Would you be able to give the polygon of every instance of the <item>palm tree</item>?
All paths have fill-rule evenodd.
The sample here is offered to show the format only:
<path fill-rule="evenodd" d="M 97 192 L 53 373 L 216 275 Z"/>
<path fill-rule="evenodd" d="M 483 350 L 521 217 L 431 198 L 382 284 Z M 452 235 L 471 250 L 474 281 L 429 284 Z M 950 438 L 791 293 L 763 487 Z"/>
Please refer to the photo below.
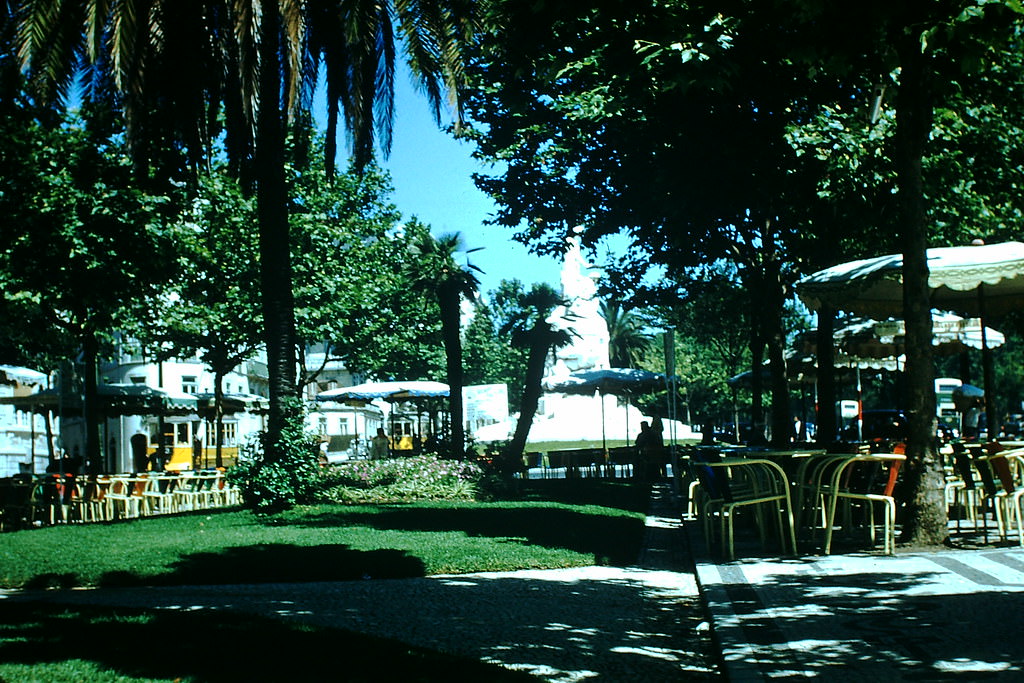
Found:
<path fill-rule="evenodd" d="M 576 334 L 559 326 L 550 318 L 556 308 L 567 305 L 558 293 L 548 285 L 539 282 L 521 297 L 518 308 L 502 328 L 501 334 L 511 334 L 512 343 L 516 346 L 527 350 L 528 354 L 525 383 L 516 430 L 503 455 L 508 460 L 521 458 L 543 390 L 542 382 L 548 356 L 551 352 L 569 345 Z"/>
<path fill-rule="evenodd" d="M 623 310 L 620 304 L 614 301 L 602 301 L 600 305 L 600 313 L 607 325 L 609 337 L 609 355 L 612 367 L 636 368 L 643 354 L 648 348 L 651 342 L 651 337 L 642 331 L 640 322 L 636 315 L 627 310 Z"/>
<path fill-rule="evenodd" d="M 465 440 L 462 397 L 463 377 L 461 330 L 461 305 L 463 297 L 474 299 L 480 283 L 473 271 L 481 272 L 478 267 L 468 263 L 464 269 L 455 260 L 455 253 L 462 251 L 469 253 L 476 250 L 465 251 L 461 235 L 454 233 L 435 237 L 425 230 L 412 243 L 412 258 L 408 265 L 409 275 L 416 288 L 436 296 L 439 305 L 449 390 L 449 405 L 451 429 L 451 454 L 460 459 L 465 456 Z"/>
<path fill-rule="evenodd" d="M 232 169 L 256 190 L 261 272 L 260 283 L 271 400 L 269 427 L 270 460 L 282 455 L 276 444 L 290 418 L 281 400 L 296 394 L 296 357 L 284 151 L 288 122 L 307 120 L 319 74 L 325 77 L 328 105 L 329 169 L 333 169 L 334 141 L 339 117 L 343 115 L 356 161 L 367 162 L 378 145 L 386 155 L 390 148 L 397 34 L 409 65 L 439 120 L 443 92 L 448 92 L 458 118 L 462 115 L 456 93 L 463 82 L 461 46 L 470 38 L 472 3 L 461 0 L 317 0 L 258 3 L 251 0 L 122 0 L 51 3 L 46 0 L 15 0 L 20 56 L 43 102 L 65 102 L 79 77 L 84 76 L 85 98 L 114 99 L 126 116 L 133 152 L 142 171 L 154 166 L 157 177 L 173 175 L 167 168 L 178 152 L 193 173 L 212 155 L 212 143 L 222 135 Z"/>

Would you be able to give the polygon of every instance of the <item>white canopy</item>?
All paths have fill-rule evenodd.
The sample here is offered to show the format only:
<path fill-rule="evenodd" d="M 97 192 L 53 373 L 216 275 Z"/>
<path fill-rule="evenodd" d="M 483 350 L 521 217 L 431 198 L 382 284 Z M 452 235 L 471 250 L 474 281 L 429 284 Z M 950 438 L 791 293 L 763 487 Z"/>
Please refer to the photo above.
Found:
<path fill-rule="evenodd" d="M 449 396 L 449 388 L 447 384 L 431 381 L 392 381 L 368 383 L 329 390 L 317 394 L 316 400 L 321 402 L 332 401 L 362 400 L 367 401 L 377 399 L 392 401 L 407 400 L 411 398 Z"/>
<path fill-rule="evenodd" d="M 979 315 L 982 309 L 989 314 L 998 315 L 1024 306 L 1024 245 L 1015 241 L 997 244 L 931 248 L 927 250 L 931 304 L 932 308 L 973 316 Z M 874 258 L 847 262 L 817 272 L 800 280 L 796 286 L 799 297 L 813 310 L 819 310 L 823 303 L 830 303 L 839 309 L 878 319 L 903 315 L 903 254 L 891 254 Z"/>

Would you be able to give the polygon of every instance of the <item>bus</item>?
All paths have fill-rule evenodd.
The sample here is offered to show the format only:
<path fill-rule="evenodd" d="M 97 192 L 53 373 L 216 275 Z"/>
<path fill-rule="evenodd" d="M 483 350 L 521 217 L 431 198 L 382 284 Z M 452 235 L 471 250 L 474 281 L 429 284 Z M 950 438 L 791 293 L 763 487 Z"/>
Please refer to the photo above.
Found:
<path fill-rule="evenodd" d="M 960 415 L 953 401 L 953 394 L 955 390 L 963 385 L 962 380 L 954 378 L 938 378 L 934 380 L 936 399 L 936 412 L 940 425 L 960 431 Z"/>

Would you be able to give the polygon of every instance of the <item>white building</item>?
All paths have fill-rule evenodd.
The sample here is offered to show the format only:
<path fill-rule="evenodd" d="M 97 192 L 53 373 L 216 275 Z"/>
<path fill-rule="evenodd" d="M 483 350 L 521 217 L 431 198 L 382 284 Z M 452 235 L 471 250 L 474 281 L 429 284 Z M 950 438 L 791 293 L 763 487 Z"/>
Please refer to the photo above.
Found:
<path fill-rule="evenodd" d="M 189 469 L 216 466 L 215 422 L 193 413 L 162 417 L 147 415 L 126 415 L 104 418 L 100 425 L 104 469 L 111 471 L 135 471 L 139 468 L 133 459 L 132 436 L 145 435 L 148 454 L 157 451 L 162 426 L 168 469 Z M 111 384 L 139 384 L 162 390 L 173 396 L 198 398 L 214 393 L 215 376 L 199 358 L 155 362 L 126 344 L 120 348 L 115 357 L 100 366 L 100 382 Z M 246 411 L 226 412 L 222 420 L 222 456 L 234 463 L 239 446 L 263 428 L 263 416 Z M 223 377 L 222 387 L 224 394 L 235 397 L 265 396 L 267 391 L 266 364 L 261 360 L 244 362 Z M 84 452 L 84 427 L 81 418 L 64 419 L 62 445 L 69 454 Z"/>
<path fill-rule="evenodd" d="M 46 422 L 42 416 L 15 410 L 14 405 L 0 405 L 0 479 L 22 473 L 43 472 L 50 458 L 46 438 Z M 47 386 L 48 378 L 46 374 L 29 369 L 4 365 L 0 365 L 0 396 L 22 396 L 29 395 Z"/>
<path fill-rule="evenodd" d="M 379 406 L 371 404 L 329 402 L 319 403 L 314 399 L 318 393 L 332 389 L 359 384 L 363 379 L 350 372 L 340 361 L 325 357 L 323 348 L 317 347 L 308 351 L 305 357 L 307 372 L 317 372 L 316 380 L 306 386 L 304 397 L 310 407 L 307 418 L 307 428 L 320 436 L 325 454 L 332 461 L 366 453 L 369 441 L 380 427 L 385 425 L 385 413 Z"/>

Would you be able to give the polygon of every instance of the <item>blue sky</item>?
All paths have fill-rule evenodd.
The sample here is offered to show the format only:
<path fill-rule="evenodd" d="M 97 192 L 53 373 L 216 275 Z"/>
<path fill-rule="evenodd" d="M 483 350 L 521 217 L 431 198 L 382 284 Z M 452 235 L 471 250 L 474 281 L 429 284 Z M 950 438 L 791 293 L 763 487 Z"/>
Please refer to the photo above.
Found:
<path fill-rule="evenodd" d="M 483 270 L 481 292 L 492 291 L 502 279 L 519 279 L 528 285 L 534 282 L 547 282 L 558 288 L 560 263 L 552 258 L 532 255 L 524 246 L 513 241 L 511 229 L 484 224 L 495 211 L 494 203 L 473 184 L 471 174 L 482 168 L 471 156 L 471 145 L 456 141 L 435 126 L 424 98 L 415 91 L 404 68 L 396 78 L 396 113 L 392 154 L 383 164 L 391 174 L 394 187 L 393 201 L 404 216 L 415 216 L 430 226 L 434 235 L 457 232 L 463 235 L 467 248 L 483 248 L 469 255 L 469 262 Z"/>

